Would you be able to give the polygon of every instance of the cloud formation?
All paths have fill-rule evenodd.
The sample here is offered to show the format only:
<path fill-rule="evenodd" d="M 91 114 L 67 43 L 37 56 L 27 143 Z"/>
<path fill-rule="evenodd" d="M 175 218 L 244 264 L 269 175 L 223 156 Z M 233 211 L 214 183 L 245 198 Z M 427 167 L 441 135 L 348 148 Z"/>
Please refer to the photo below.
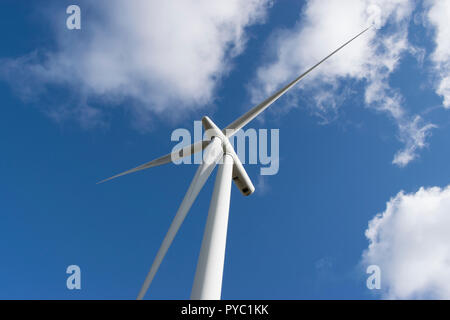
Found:
<path fill-rule="evenodd" d="M 426 188 L 421 188 L 415 193 L 407 194 L 400 192 L 388 202 L 385 211 L 376 215 L 370 222 L 365 234 L 370 243 L 368 248 L 363 255 L 363 264 L 368 265 L 378 265 L 381 269 L 381 288 L 384 298 L 393 299 L 450 299 L 450 232 L 450 185 L 442 189 L 438 187 Z"/>
<path fill-rule="evenodd" d="M 313 113 L 326 119 L 329 114 L 335 115 L 339 106 L 349 93 L 343 92 L 343 80 L 355 80 L 366 85 L 364 99 L 366 106 L 385 113 L 394 120 L 398 127 L 400 140 L 406 146 L 395 155 L 393 163 L 400 166 L 404 166 L 417 157 L 417 151 L 426 146 L 425 138 L 430 135 L 430 130 L 435 126 L 426 122 L 419 115 L 410 115 L 404 105 L 404 99 L 399 90 L 391 87 L 389 83 L 390 76 L 396 69 L 403 55 L 410 53 L 415 55 L 421 50 L 412 46 L 408 41 L 408 26 L 414 7 L 414 2 L 399 0 L 350 0 L 346 1 L 332 0 L 308 0 L 295 27 L 289 30 L 282 30 L 275 34 L 271 40 L 273 51 L 271 60 L 257 71 L 256 83 L 251 88 L 252 100 L 256 103 L 328 54 L 365 27 L 371 24 L 377 29 L 385 27 L 381 32 L 370 31 L 353 42 L 307 77 L 297 88 L 301 92 L 308 92 L 314 102 Z"/>
<path fill-rule="evenodd" d="M 231 59 L 243 51 L 246 43 L 245 31 L 248 26 L 263 21 L 267 8 L 270 4 L 270 0 L 236 0 L 222 1 L 218 0 L 158 1 L 133 0 L 133 6 L 126 1 L 115 0 L 86 2 L 80 4 L 82 12 L 82 29 L 78 31 L 67 30 L 60 23 L 55 28 L 57 49 L 35 52 L 21 58 L 2 60 L 1 75 L 14 85 L 22 97 L 32 99 L 54 85 L 69 88 L 77 105 L 68 105 L 62 108 L 48 110 L 53 117 L 58 118 L 74 114 L 85 124 L 94 123 L 101 113 L 90 101 L 99 99 L 108 105 L 116 105 L 126 101 L 134 106 L 133 111 L 142 121 L 154 115 L 171 113 L 171 117 L 181 116 L 187 111 L 203 107 L 213 102 L 213 93 L 219 81 L 230 69 Z M 53 20 L 57 16 L 52 12 L 49 16 Z"/>
<path fill-rule="evenodd" d="M 414 160 L 417 156 L 417 150 L 426 147 L 426 138 L 431 134 L 429 130 L 438 127 L 432 124 L 428 124 L 422 125 L 422 120 L 420 116 L 416 116 L 412 121 L 403 122 L 401 121 L 399 122 L 400 134 L 400 140 L 405 144 L 404 148 L 400 150 L 396 153 L 392 162 L 397 165 L 401 167 L 405 166 L 410 162 Z"/>
<path fill-rule="evenodd" d="M 437 94 L 443 97 L 443 106 L 446 108 L 450 108 L 450 26 L 449 22 L 450 16 L 450 1 L 432 0 L 427 0 L 428 10 L 426 17 L 428 21 L 434 29 L 435 36 L 434 40 L 436 47 L 431 57 L 432 61 L 434 62 L 437 73 L 438 83 L 436 90 Z"/>

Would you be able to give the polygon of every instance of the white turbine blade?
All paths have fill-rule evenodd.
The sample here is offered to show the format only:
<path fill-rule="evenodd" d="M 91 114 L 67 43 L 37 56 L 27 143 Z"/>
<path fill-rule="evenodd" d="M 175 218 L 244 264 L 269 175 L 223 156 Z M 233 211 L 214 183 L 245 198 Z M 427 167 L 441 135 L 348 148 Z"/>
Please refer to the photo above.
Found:
<path fill-rule="evenodd" d="M 199 167 L 183 200 L 159 249 L 137 298 L 139 300 L 143 299 L 166 253 L 178 231 L 187 214 L 198 194 L 204 185 L 223 153 L 220 139 L 214 138 L 204 151 L 204 161 Z"/>
<path fill-rule="evenodd" d="M 261 103 L 250 110 L 242 116 L 233 122 L 224 129 L 223 132 L 228 138 L 234 135 L 236 131 L 240 130 L 242 128 L 251 121 L 285 93 L 291 88 L 295 85 L 304 77 L 313 70 L 325 61 L 343 48 L 358 37 L 372 27 L 368 27 L 357 35 L 345 43 L 305 72 L 281 89 L 265 100 Z"/>
<path fill-rule="evenodd" d="M 179 159 L 201 151 L 206 148 L 210 141 L 200 141 L 193 144 L 156 159 L 141 165 L 137 167 L 121 173 L 106 179 L 99 182 L 96 184 L 100 184 L 118 177 L 153 167 L 169 163 L 173 160 Z"/>

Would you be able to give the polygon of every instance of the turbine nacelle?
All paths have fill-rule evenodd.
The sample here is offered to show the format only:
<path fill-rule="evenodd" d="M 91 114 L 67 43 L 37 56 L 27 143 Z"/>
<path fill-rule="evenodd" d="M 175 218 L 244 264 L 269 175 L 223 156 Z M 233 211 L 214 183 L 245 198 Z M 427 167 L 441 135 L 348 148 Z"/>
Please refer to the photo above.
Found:
<path fill-rule="evenodd" d="M 205 116 L 202 119 L 202 124 L 206 132 L 207 139 L 213 139 L 214 136 L 220 139 L 222 143 L 223 153 L 228 154 L 233 158 L 233 166 L 232 179 L 236 186 L 241 192 L 243 195 L 248 196 L 252 194 L 255 190 L 255 188 L 252 182 L 244 168 L 239 158 L 235 152 L 229 140 L 226 136 L 215 124 L 209 117 Z"/>

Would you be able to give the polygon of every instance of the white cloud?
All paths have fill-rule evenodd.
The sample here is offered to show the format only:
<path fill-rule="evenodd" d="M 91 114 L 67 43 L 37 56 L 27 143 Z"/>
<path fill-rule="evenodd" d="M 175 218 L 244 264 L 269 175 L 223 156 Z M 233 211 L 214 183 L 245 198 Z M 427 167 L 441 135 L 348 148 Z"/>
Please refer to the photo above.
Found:
<path fill-rule="evenodd" d="M 342 81 L 351 79 L 365 83 L 365 104 L 372 108 L 386 113 L 394 120 L 398 127 L 400 140 L 405 144 L 405 149 L 396 155 L 393 163 L 402 166 L 417 157 L 417 151 L 426 145 L 424 140 L 434 126 L 426 123 L 417 116 L 409 115 L 404 105 L 404 100 L 400 92 L 389 85 L 389 77 L 396 69 L 402 56 L 407 53 L 419 57 L 423 50 L 413 47 L 408 41 L 408 26 L 414 7 L 414 2 L 401 0 L 349 0 L 345 1 L 335 0 L 308 0 L 294 29 L 280 31 L 271 38 L 272 60 L 258 70 L 255 83 L 251 88 L 252 102 L 256 103 L 289 81 L 367 26 L 373 24 L 378 28 L 387 26 L 386 30 L 377 33 L 373 30 L 363 35 L 317 69 L 300 83 L 297 89 L 312 96 L 315 103 L 314 113 L 322 117 L 328 113 L 335 115 L 346 93 L 342 93 Z"/>
<path fill-rule="evenodd" d="M 385 211 L 377 215 L 369 222 L 369 226 L 365 233 L 370 243 L 368 248 L 363 255 L 363 264 L 368 265 L 378 265 L 381 269 L 381 289 L 385 298 L 392 299 L 450 299 L 450 185 L 443 189 L 438 187 L 426 188 L 421 188 L 415 193 L 407 194 L 400 192 L 388 202 Z"/>
<path fill-rule="evenodd" d="M 3 60 L 2 75 L 14 84 L 22 96 L 35 99 L 37 93 L 44 93 L 48 85 L 64 85 L 81 97 L 79 108 L 67 107 L 49 111 L 57 118 L 69 114 L 80 114 L 88 123 L 90 118 L 97 118 L 99 113 L 93 111 L 94 106 L 86 106 L 88 100 L 94 98 L 112 105 L 120 104 L 126 99 L 132 99 L 135 112 L 141 120 L 153 115 L 170 113 L 171 117 L 180 117 L 187 111 L 202 107 L 213 102 L 214 91 L 219 81 L 230 70 L 230 60 L 244 50 L 246 40 L 245 31 L 247 27 L 264 19 L 269 0 L 218 0 L 160 1 L 133 0 L 131 5 L 128 1 L 115 0 L 111 1 L 96 1 L 95 5 L 86 1 L 80 4 L 82 12 L 82 30 L 70 31 L 59 25 L 55 26 L 57 49 L 43 54 L 34 53 L 17 59 Z M 56 18 L 52 11 L 51 18 Z"/>
<path fill-rule="evenodd" d="M 443 97 L 443 104 L 445 108 L 450 108 L 450 23 L 449 25 L 450 17 L 450 1 L 434 0 L 428 0 L 427 3 L 428 7 L 427 20 L 434 27 L 435 35 L 434 42 L 435 40 L 436 47 L 431 57 L 435 64 L 438 78 L 438 84 L 436 90 L 437 94 Z"/>
<path fill-rule="evenodd" d="M 426 145 L 426 140 L 427 136 L 431 135 L 430 130 L 438 126 L 431 124 L 422 125 L 422 118 L 417 115 L 413 121 L 399 124 L 400 132 L 400 140 L 406 144 L 404 148 L 396 153 L 392 162 L 398 166 L 403 167 L 407 165 L 410 161 L 414 160 L 417 156 L 417 149 L 423 149 Z"/>

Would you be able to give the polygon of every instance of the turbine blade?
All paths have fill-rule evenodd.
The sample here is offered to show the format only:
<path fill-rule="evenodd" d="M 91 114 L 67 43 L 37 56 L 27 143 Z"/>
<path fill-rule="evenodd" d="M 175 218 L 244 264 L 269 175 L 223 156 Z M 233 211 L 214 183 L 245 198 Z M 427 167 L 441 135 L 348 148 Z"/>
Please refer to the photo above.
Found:
<path fill-rule="evenodd" d="M 119 177 L 125 175 L 135 172 L 150 168 L 169 163 L 173 160 L 179 159 L 201 151 L 206 148 L 210 141 L 200 141 L 191 145 L 163 156 L 157 159 L 151 161 L 129 170 L 118 174 L 111 177 L 103 180 L 96 184 L 100 184 L 105 182 Z"/>
<path fill-rule="evenodd" d="M 373 26 L 370 26 L 351 39 L 313 66 L 306 71 L 291 82 L 258 105 L 253 108 L 236 120 L 226 127 L 222 132 L 228 137 L 233 136 L 236 132 L 242 128 L 256 117 L 273 103 L 295 85 L 303 78 L 309 73 L 325 61 L 343 48 L 348 44 L 357 38 L 371 28 Z"/>
<path fill-rule="evenodd" d="M 137 298 L 139 300 L 143 299 L 164 257 L 179 229 L 194 201 L 218 162 L 223 153 L 220 139 L 214 138 L 205 150 L 203 163 L 199 167 L 183 200 L 159 249 Z"/>

